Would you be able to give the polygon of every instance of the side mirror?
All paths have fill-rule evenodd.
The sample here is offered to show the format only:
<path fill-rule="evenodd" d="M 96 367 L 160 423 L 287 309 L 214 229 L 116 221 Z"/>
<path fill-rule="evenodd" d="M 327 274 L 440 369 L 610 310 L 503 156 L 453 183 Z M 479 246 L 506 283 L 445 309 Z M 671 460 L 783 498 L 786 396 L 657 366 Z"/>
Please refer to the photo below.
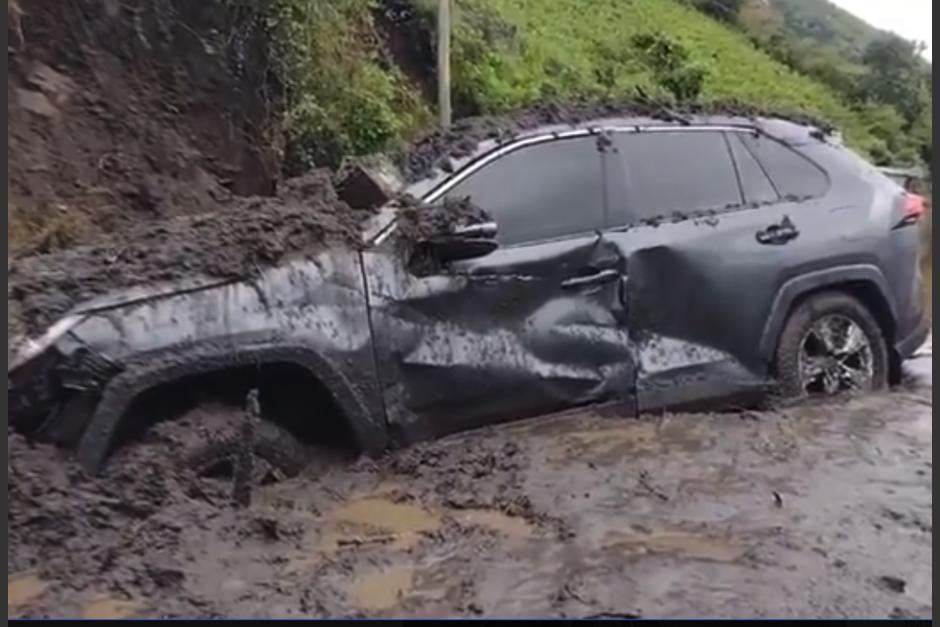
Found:
<path fill-rule="evenodd" d="M 499 247 L 496 237 L 499 228 L 495 222 L 485 223 L 456 228 L 449 234 L 429 239 L 426 243 L 435 257 L 442 263 L 477 258 L 490 254 Z"/>

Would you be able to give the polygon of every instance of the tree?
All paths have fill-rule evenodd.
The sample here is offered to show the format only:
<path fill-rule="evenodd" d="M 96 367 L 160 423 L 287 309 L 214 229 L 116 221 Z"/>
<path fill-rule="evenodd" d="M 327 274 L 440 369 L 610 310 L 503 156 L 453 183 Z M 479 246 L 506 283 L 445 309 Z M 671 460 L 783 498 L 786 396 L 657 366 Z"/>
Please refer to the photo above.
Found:
<path fill-rule="evenodd" d="M 868 71 L 859 82 L 858 93 L 859 99 L 892 105 L 900 112 L 910 127 L 926 109 L 930 92 L 928 83 L 929 69 L 925 69 L 921 55 L 924 45 L 891 35 L 872 42 L 863 53 L 862 60 Z"/>

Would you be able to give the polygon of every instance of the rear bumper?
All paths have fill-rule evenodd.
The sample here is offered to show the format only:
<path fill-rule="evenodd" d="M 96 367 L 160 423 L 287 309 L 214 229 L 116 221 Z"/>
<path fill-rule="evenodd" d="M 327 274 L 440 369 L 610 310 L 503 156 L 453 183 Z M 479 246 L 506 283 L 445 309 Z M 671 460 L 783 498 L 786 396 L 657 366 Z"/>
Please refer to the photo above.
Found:
<path fill-rule="evenodd" d="M 931 321 L 925 317 L 921 317 L 917 324 L 902 337 L 895 345 L 895 350 L 902 361 L 910 358 L 923 345 L 930 334 L 931 328 Z"/>

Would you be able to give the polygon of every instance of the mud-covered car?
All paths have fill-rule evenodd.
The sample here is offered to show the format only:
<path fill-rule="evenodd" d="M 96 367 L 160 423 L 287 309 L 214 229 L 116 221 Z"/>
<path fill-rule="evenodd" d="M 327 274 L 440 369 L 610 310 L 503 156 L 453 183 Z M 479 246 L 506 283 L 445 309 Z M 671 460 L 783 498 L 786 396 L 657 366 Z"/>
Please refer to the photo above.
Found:
<path fill-rule="evenodd" d="M 96 472 L 119 443 L 146 427 L 155 409 L 219 385 L 224 390 L 260 387 L 267 428 L 257 435 L 256 454 L 295 471 L 298 464 L 284 462 L 285 442 L 312 441 L 326 433 L 344 438 L 366 453 L 471 427 L 606 400 L 620 400 L 635 413 L 761 394 L 773 388 L 793 396 L 879 388 L 897 378 L 901 362 L 919 346 L 929 331 L 920 300 L 918 219 L 923 207 L 877 170 L 817 127 L 779 119 L 700 116 L 679 119 L 621 118 L 535 128 L 474 143 L 457 158 L 439 159 L 403 191 L 429 205 L 468 198 L 491 218 L 446 232 L 409 234 L 395 202 L 380 209 L 363 229 L 361 246 L 333 247 L 264 269 L 249 280 L 192 279 L 122 290 L 79 305 L 24 347 L 9 367 L 11 413 L 19 429 L 76 448 L 80 462 Z M 238 437 L 236 430 L 205 445 L 227 456 Z"/>

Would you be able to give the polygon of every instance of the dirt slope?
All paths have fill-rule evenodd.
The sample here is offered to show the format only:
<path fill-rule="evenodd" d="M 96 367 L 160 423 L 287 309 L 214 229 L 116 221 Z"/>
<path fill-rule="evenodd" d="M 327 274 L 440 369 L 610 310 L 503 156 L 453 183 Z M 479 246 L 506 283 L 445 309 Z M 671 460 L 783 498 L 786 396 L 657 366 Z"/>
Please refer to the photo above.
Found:
<path fill-rule="evenodd" d="M 235 3 L 131 0 L 20 0 L 9 29 L 8 125 L 10 190 L 8 195 L 9 235 L 13 254 L 40 252 L 84 241 L 130 223 L 212 210 L 233 195 L 267 194 L 272 190 L 277 169 L 277 146 L 272 131 L 278 122 L 280 91 L 268 68 L 266 36 L 260 26 L 241 16 Z"/>

